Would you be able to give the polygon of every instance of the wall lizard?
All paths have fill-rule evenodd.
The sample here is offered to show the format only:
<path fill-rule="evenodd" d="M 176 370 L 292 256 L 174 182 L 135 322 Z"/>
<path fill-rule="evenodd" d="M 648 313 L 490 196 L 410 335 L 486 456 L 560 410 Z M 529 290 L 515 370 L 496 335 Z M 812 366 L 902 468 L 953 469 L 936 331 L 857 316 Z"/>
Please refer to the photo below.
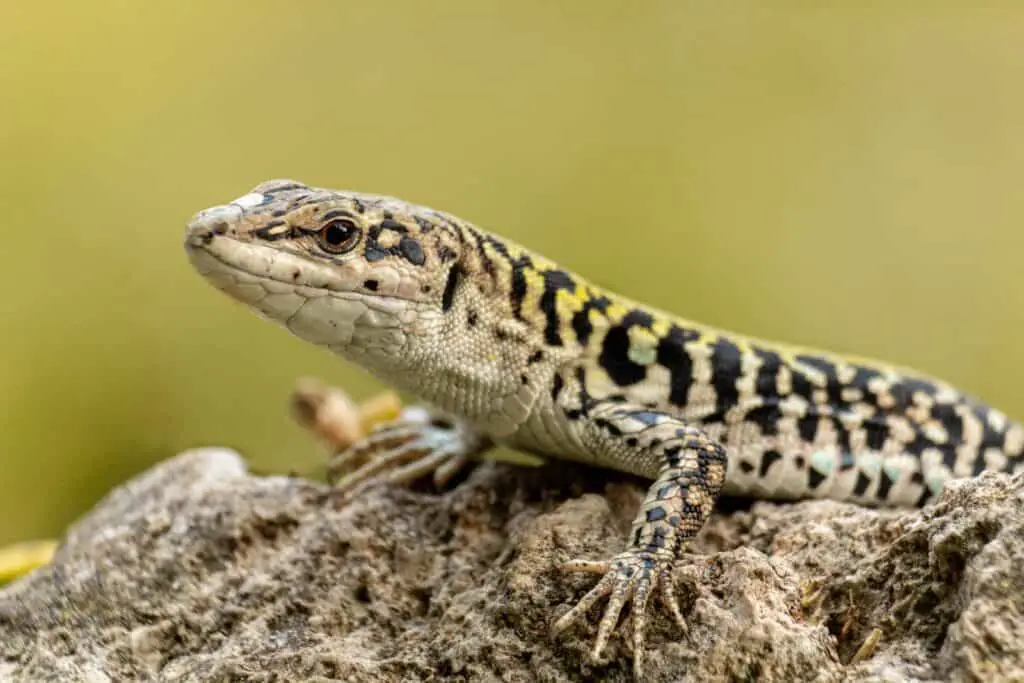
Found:
<path fill-rule="evenodd" d="M 628 602 L 633 614 L 634 670 L 640 676 L 648 601 L 657 590 L 680 628 L 686 628 L 669 579 L 673 563 L 709 517 L 720 491 L 768 499 L 828 498 L 870 505 L 923 505 L 936 497 L 950 478 L 977 476 L 983 471 L 1024 471 L 1024 426 L 941 381 L 882 363 L 754 339 L 681 319 L 605 290 L 514 243 L 446 213 L 385 196 L 313 188 L 292 180 L 266 181 L 235 201 L 199 212 L 187 226 L 186 249 L 195 268 L 216 287 L 307 341 L 327 348 L 450 415 L 453 421 L 399 421 L 385 426 L 332 462 L 332 471 L 360 464 L 334 484 L 352 495 L 370 486 L 407 481 L 432 472 L 439 484 L 495 442 L 541 455 L 624 471 L 653 480 L 629 534 L 625 551 L 607 561 L 573 560 L 562 569 L 602 575 L 594 587 L 552 625 L 562 632 L 604 597 L 608 598 L 592 652 L 597 660 Z"/>

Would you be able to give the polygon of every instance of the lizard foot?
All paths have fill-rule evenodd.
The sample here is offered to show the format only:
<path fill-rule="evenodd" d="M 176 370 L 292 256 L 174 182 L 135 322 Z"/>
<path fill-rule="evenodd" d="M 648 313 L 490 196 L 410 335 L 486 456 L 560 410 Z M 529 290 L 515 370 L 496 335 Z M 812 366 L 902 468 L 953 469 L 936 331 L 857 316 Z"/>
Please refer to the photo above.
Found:
<path fill-rule="evenodd" d="M 554 623 L 552 629 L 555 634 L 561 633 L 577 621 L 602 597 L 609 596 L 608 604 L 601 619 L 592 653 L 594 660 L 598 661 L 626 603 L 632 600 L 632 610 L 634 673 L 638 679 L 643 675 L 643 657 L 648 601 L 656 589 L 679 628 L 686 634 L 687 627 L 676 598 L 670 573 L 673 562 L 672 554 L 630 549 L 607 561 L 573 560 L 560 567 L 565 572 L 581 572 L 603 574 L 602 579 L 567 612 Z"/>
<path fill-rule="evenodd" d="M 367 436 L 332 458 L 328 466 L 328 480 L 333 486 L 334 492 L 344 499 L 354 497 L 368 489 L 382 485 L 407 483 L 431 473 L 436 486 L 442 487 L 487 446 L 486 440 L 463 423 L 445 420 L 420 407 L 410 407 L 403 411 L 398 419 L 380 425 Z"/>

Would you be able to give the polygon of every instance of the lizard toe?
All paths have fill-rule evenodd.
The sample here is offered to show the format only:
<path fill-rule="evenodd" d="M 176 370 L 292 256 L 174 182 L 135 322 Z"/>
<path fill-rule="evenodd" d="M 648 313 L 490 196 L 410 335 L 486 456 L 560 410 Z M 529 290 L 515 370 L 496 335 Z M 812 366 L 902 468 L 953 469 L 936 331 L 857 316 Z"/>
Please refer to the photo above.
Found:
<path fill-rule="evenodd" d="M 369 489 L 384 485 L 405 484 L 427 475 L 433 475 L 434 482 L 440 487 L 447 483 L 486 446 L 484 439 L 459 423 L 439 423 L 418 419 L 400 419 L 382 425 L 364 439 L 333 459 L 329 466 L 328 480 L 332 482 L 334 495 L 347 500 Z"/>
<path fill-rule="evenodd" d="M 556 634 L 565 630 L 584 615 L 602 597 L 609 596 L 608 602 L 598 626 L 598 631 L 592 652 L 593 659 L 598 662 L 610 637 L 618 624 L 620 614 L 626 605 L 630 603 L 633 627 L 634 671 L 638 676 L 642 674 L 642 668 L 647 612 L 651 595 L 659 586 L 664 594 L 666 584 L 670 584 L 671 556 L 642 551 L 627 550 L 606 563 L 576 559 L 562 566 L 563 571 L 594 573 L 604 572 L 603 577 L 578 603 L 555 622 L 552 630 Z M 673 596 L 673 616 L 678 615 L 677 623 L 685 623 Z"/>

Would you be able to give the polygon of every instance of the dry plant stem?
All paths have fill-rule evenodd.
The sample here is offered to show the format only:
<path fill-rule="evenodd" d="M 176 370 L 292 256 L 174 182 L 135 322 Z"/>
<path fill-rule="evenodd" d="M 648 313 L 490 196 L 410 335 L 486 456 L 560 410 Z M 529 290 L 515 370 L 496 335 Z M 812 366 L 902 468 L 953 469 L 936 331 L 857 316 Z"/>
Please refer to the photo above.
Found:
<path fill-rule="evenodd" d="M 299 424 L 307 429 L 332 453 L 340 452 L 361 441 L 377 426 L 397 418 L 401 411 L 401 401 L 394 392 L 383 392 L 372 397 L 362 404 L 356 404 L 346 392 L 338 388 L 329 386 L 314 378 L 299 379 L 291 399 L 292 413 Z"/>

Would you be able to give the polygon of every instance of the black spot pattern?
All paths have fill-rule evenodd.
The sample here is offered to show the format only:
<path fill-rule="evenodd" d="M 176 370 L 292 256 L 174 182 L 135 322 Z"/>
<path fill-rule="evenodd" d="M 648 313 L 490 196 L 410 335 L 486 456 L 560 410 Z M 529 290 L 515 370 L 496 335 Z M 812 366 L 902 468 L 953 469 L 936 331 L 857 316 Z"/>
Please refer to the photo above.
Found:
<path fill-rule="evenodd" d="M 669 400 L 674 406 L 682 407 L 686 405 L 692 380 L 692 360 L 685 347 L 686 343 L 695 340 L 700 336 L 695 330 L 681 328 L 677 325 L 672 325 L 666 335 L 658 343 L 656 361 L 670 372 L 670 387 Z"/>
<path fill-rule="evenodd" d="M 398 257 L 418 266 L 423 266 L 426 262 L 426 254 L 420 241 L 408 234 L 408 228 L 398 221 L 388 218 L 369 228 L 367 232 L 364 253 L 365 259 L 370 262 L 376 262 L 388 257 Z M 381 246 L 380 237 L 384 231 L 390 231 L 401 235 L 397 244 L 387 247 Z M 325 219 L 332 214 L 341 212 L 330 212 L 323 217 Z M 348 217 L 347 211 L 343 213 Z"/>
<path fill-rule="evenodd" d="M 744 419 L 757 425 L 760 429 L 762 434 L 766 436 L 774 436 L 778 434 L 778 423 L 782 416 L 781 411 L 776 402 L 772 402 L 765 405 L 759 406 L 748 411 Z"/>
<path fill-rule="evenodd" d="M 738 390 L 737 383 L 741 376 L 741 351 L 734 343 L 721 336 L 714 344 L 712 348 L 712 382 L 716 395 L 716 415 L 723 418 L 731 408 L 738 403 Z"/>
<path fill-rule="evenodd" d="M 813 491 L 817 489 L 827 478 L 827 475 L 820 473 L 812 467 L 808 469 L 808 488 Z"/>
<path fill-rule="evenodd" d="M 854 488 L 854 495 L 862 497 L 866 494 L 867 490 L 870 486 L 871 482 L 870 478 L 866 476 L 863 472 L 858 472 Z"/>
<path fill-rule="evenodd" d="M 449 270 L 449 272 L 442 298 L 442 309 L 445 313 L 450 310 L 453 304 L 456 289 L 460 281 L 464 274 L 461 268 L 457 264 Z"/>
<path fill-rule="evenodd" d="M 419 240 L 407 235 L 401 239 L 399 246 L 399 250 L 406 260 L 415 265 L 422 266 L 426 263 L 426 255 Z"/>
<path fill-rule="evenodd" d="M 883 467 L 880 472 L 879 485 L 877 491 L 877 496 L 880 501 L 884 501 L 888 499 L 889 494 L 895 482 L 887 473 Z"/>
<path fill-rule="evenodd" d="M 524 256 L 519 259 L 510 261 L 512 268 L 512 284 L 510 293 L 510 297 L 514 316 L 518 319 L 522 319 L 522 307 L 528 290 L 528 286 L 525 273 L 528 269 L 532 268 L 532 261 L 528 256 Z"/>
<path fill-rule="evenodd" d="M 564 271 L 556 269 L 542 272 L 544 290 L 539 303 L 540 308 L 546 319 L 545 330 L 545 342 L 552 346 L 562 346 L 563 342 L 560 333 L 560 320 L 557 308 L 557 295 L 560 290 L 571 293 L 575 292 L 576 285 L 571 276 Z"/>
<path fill-rule="evenodd" d="M 612 380 L 620 386 L 627 386 L 639 383 L 646 378 L 646 368 L 632 361 L 628 356 L 630 345 L 628 333 L 628 328 L 622 325 L 616 325 L 609 330 L 603 342 L 599 362 L 601 366 Z"/>
<path fill-rule="evenodd" d="M 589 297 L 584 303 L 581 309 L 574 314 L 571 323 L 578 342 L 580 345 L 584 346 L 588 343 L 593 332 L 593 325 L 590 319 L 590 311 L 596 311 L 604 315 L 611 301 L 605 296 L 597 296 L 595 297 Z"/>
<path fill-rule="evenodd" d="M 823 358 L 809 355 L 798 355 L 795 360 L 801 364 L 815 369 L 825 377 L 825 390 L 828 404 L 834 406 L 840 406 L 845 404 L 842 394 L 844 386 L 839 380 L 836 367 L 834 363 Z"/>
<path fill-rule="evenodd" d="M 758 396 L 767 403 L 777 400 L 780 396 L 778 389 L 778 374 L 783 364 L 781 358 L 776 352 L 756 346 L 753 350 L 761 362 L 755 380 L 755 390 Z"/>
<path fill-rule="evenodd" d="M 782 454 L 776 450 L 768 450 L 763 453 L 758 474 L 760 478 L 765 478 L 772 465 L 783 459 Z"/>

